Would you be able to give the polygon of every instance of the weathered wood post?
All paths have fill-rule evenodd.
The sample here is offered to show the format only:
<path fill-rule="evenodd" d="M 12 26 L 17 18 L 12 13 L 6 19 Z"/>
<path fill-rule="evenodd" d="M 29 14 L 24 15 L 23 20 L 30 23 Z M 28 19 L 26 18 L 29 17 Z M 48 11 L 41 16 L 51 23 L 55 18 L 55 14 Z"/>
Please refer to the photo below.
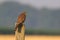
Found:
<path fill-rule="evenodd" d="M 25 40 L 25 25 L 23 24 L 25 20 L 26 16 L 25 12 L 21 12 L 23 13 L 19 15 L 17 21 L 15 25 L 16 26 L 15 29 L 15 34 L 16 40 Z"/>

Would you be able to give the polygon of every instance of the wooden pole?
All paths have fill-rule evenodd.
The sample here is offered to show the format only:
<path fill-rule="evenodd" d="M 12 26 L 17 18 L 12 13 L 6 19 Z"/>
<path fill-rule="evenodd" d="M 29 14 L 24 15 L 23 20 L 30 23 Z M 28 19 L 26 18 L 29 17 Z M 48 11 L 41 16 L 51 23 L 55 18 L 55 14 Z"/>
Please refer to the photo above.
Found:
<path fill-rule="evenodd" d="M 19 26 L 15 32 L 15 34 L 16 40 L 25 40 L 25 28 L 24 23 L 20 29 Z"/>

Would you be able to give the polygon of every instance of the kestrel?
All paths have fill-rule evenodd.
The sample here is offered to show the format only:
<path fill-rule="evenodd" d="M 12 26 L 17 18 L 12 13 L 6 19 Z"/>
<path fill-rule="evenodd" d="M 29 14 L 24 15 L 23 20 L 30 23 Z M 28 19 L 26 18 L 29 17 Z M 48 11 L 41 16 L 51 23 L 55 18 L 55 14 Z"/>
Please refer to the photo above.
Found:
<path fill-rule="evenodd" d="M 23 24 L 26 18 L 26 12 L 22 12 L 18 17 L 16 23 L 15 32 L 18 27 L 19 26 L 23 26 L 20 24 Z"/>

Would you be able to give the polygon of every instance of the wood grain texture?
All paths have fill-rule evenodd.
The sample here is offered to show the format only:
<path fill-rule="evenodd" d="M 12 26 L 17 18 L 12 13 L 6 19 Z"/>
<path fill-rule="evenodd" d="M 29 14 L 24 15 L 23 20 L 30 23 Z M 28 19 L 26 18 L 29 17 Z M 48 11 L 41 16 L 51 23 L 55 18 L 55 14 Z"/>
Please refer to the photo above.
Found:
<path fill-rule="evenodd" d="M 25 26 L 23 25 L 21 29 L 21 32 L 18 32 L 19 28 L 17 28 L 17 30 L 15 32 L 15 36 L 16 40 L 25 40 Z"/>

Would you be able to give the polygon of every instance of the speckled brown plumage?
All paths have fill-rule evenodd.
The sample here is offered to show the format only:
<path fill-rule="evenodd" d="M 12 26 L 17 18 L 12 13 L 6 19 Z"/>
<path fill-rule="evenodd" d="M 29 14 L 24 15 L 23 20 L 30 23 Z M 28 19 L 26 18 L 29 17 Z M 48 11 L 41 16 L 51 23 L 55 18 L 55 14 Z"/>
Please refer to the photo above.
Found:
<path fill-rule="evenodd" d="M 22 26 L 26 18 L 26 12 L 22 12 L 18 17 L 16 23 L 15 32 L 18 27 L 20 23 L 21 25 L 22 23 Z"/>

